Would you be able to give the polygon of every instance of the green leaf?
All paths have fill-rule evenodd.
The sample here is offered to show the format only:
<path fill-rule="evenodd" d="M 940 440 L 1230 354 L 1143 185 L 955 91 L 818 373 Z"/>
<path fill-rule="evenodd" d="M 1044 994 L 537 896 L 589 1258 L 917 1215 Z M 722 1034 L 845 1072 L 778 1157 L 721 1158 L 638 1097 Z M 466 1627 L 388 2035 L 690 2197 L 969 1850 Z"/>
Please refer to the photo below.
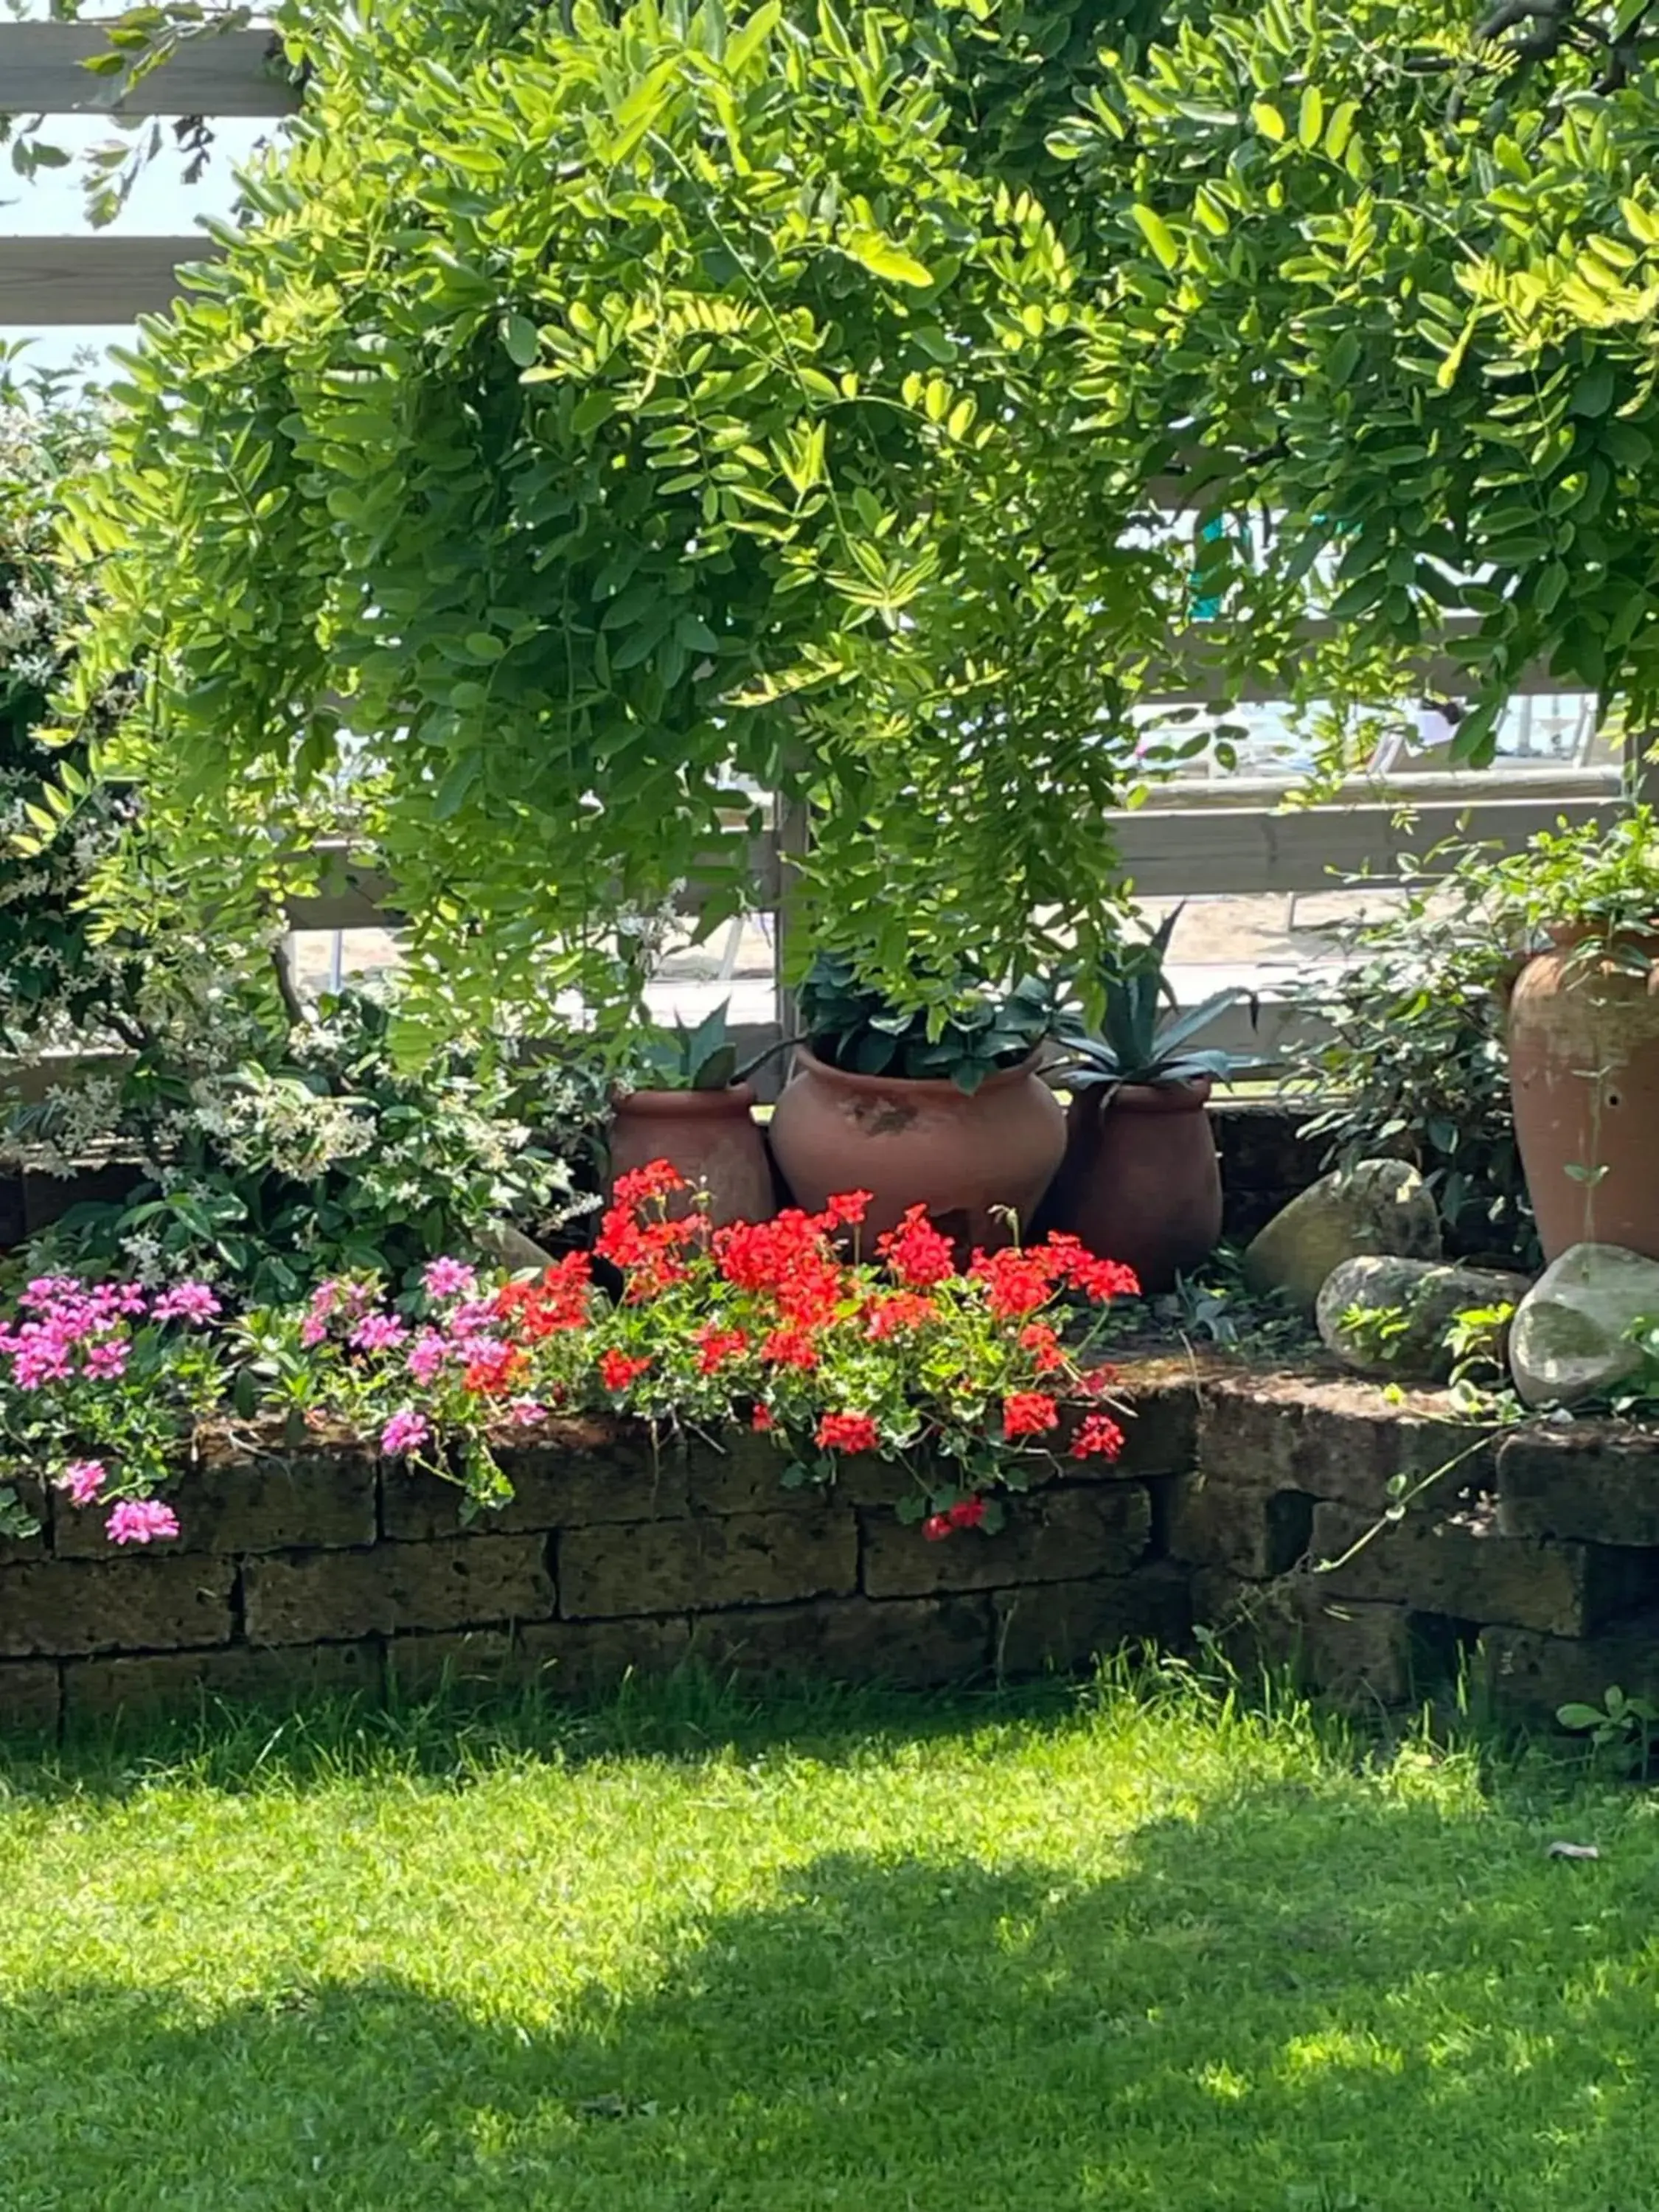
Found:
<path fill-rule="evenodd" d="M 1571 1731 L 1581 1732 L 1600 1726 L 1607 1717 L 1605 1711 L 1583 1703 L 1570 1702 L 1558 1707 L 1556 1716 L 1559 1725 Z"/>
<path fill-rule="evenodd" d="M 1266 100 L 1259 100 L 1252 104 L 1250 114 L 1259 133 L 1272 142 L 1279 143 L 1287 137 L 1287 127 L 1285 118 L 1276 106 Z"/>
<path fill-rule="evenodd" d="M 1332 382 L 1340 386 L 1347 384 L 1362 356 L 1362 342 L 1358 333 L 1351 326 L 1342 331 L 1332 347 L 1327 363 L 1327 372 Z"/>
<path fill-rule="evenodd" d="M 1347 149 L 1360 109 L 1360 104 L 1353 100 L 1340 102 L 1333 112 L 1326 125 L 1324 137 L 1324 149 L 1330 161 L 1340 161 Z"/>
<path fill-rule="evenodd" d="M 439 821 L 448 821 L 459 811 L 478 780 L 482 767 L 482 755 L 476 750 L 469 750 L 458 757 L 448 769 L 440 783 L 433 801 L 433 816 Z"/>
<path fill-rule="evenodd" d="M 1617 380 L 1613 368 L 1605 362 L 1598 362 L 1591 366 L 1579 380 L 1571 402 L 1570 411 L 1577 416 L 1594 418 L 1605 415 L 1612 404 L 1617 388 Z"/>
<path fill-rule="evenodd" d="M 1176 238 L 1161 216 L 1150 207 L 1137 203 L 1130 211 L 1158 261 L 1165 270 L 1174 270 L 1181 260 L 1181 249 Z"/>
<path fill-rule="evenodd" d="M 770 38 L 781 19 L 781 0 L 766 0 L 728 40 L 724 62 L 728 73 L 734 76 L 739 74 Z"/>
<path fill-rule="evenodd" d="M 920 289 L 930 287 L 935 282 L 931 271 L 883 234 L 872 228 L 858 228 L 847 232 L 841 240 L 842 251 L 872 274 L 884 280 Z"/>
<path fill-rule="evenodd" d="M 529 368 L 538 362 L 540 349 L 539 334 L 534 323 L 521 314 L 514 313 L 504 317 L 501 326 L 502 341 L 509 357 L 516 366 L 522 369 Z"/>
<path fill-rule="evenodd" d="M 1316 84 L 1310 82 L 1304 88 L 1298 108 L 1297 137 L 1302 146 L 1310 150 L 1318 146 L 1324 131 L 1325 113 L 1323 97 Z"/>

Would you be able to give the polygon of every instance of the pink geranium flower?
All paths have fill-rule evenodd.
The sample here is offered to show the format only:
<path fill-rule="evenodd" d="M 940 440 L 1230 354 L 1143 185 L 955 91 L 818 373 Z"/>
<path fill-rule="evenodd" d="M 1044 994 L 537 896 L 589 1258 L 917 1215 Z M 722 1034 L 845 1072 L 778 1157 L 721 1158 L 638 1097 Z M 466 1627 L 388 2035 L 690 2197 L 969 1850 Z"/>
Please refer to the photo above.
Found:
<path fill-rule="evenodd" d="M 381 1449 L 390 1456 L 403 1455 L 416 1449 L 430 1437 L 430 1426 L 424 1416 L 410 1407 L 392 1415 L 381 1433 Z"/>
<path fill-rule="evenodd" d="M 177 1538 L 180 1527 L 172 1509 L 159 1499 L 120 1500 L 112 1508 L 106 1524 L 106 1532 L 112 1543 L 147 1545 L 155 1540 Z"/>
<path fill-rule="evenodd" d="M 178 1319 L 205 1326 L 221 1314 L 221 1303 L 209 1285 L 190 1280 L 178 1285 L 161 1294 L 153 1310 L 153 1318 L 163 1322 Z"/>
<path fill-rule="evenodd" d="M 396 1316 L 385 1314 L 370 1314 L 356 1325 L 349 1340 L 354 1348 L 366 1352 L 375 1352 L 392 1348 L 402 1343 L 409 1334 L 406 1325 Z"/>
<path fill-rule="evenodd" d="M 106 1480 L 106 1468 L 102 1462 L 92 1459 L 82 1459 L 67 1462 L 57 1486 L 65 1491 L 76 1506 L 87 1506 L 96 1499 Z"/>
<path fill-rule="evenodd" d="M 428 1294 L 435 1298 L 455 1297 L 471 1297 L 477 1288 L 477 1275 L 473 1268 L 452 1257 L 439 1257 L 429 1263 L 423 1272 L 422 1282 Z"/>

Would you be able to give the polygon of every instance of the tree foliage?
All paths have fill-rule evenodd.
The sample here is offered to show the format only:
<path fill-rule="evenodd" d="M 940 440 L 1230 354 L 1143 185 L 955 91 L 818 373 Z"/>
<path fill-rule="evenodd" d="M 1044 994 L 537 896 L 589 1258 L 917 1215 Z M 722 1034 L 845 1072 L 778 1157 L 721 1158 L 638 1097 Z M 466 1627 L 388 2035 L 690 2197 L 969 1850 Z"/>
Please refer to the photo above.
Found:
<path fill-rule="evenodd" d="M 114 585 L 87 674 L 141 665 L 149 690 L 117 759 L 146 780 L 157 842 L 223 908 L 294 879 L 307 825 L 345 806 L 395 875 L 416 927 L 416 959 L 472 1011 L 501 993 L 606 985 L 613 919 L 698 876 L 717 921 L 748 884 L 743 791 L 780 791 L 811 808 L 811 926 L 907 1005 L 945 996 L 962 949 L 1004 975 L 1076 938 L 1085 957 L 1115 927 L 1107 810 L 1136 793 L 1133 714 L 1197 600 L 1220 612 L 1206 654 L 1220 684 L 1273 671 L 1292 698 L 1397 699 L 1412 656 L 1443 647 L 1461 664 L 1462 751 L 1483 760 L 1515 680 L 1539 660 L 1634 723 L 1656 704 L 1653 315 L 1659 295 L 1651 7 L 1272 0 L 1249 10 L 1189 0 L 899 0 L 842 15 L 805 0 L 730 20 L 718 0 L 544 9 L 524 0 L 397 0 L 364 14 L 292 0 L 277 20 L 310 84 L 303 116 L 247 176 L 245 223 L 191 299 L 148 331 L 121 393 L 116 469 L 84 490 L 82 544 L 110 556 Z M 1179 485 L 1199 550 L 1152 520 Z"/>
<path fill-rule="evenodd" d="M 1322 567 L 1334 572 L 1328 604 L 1347 648 L 1412 648 L 1450 635 L 1471 704 L 1458 744 L 1472 760 L 1489 757 L 1497 717 L 1516 677 L 1536 660 L 1639 723 L 1659 692 L 1659 538 L 1654 510 L 1655 312 L 1659 304 L 1659 82 L 1647 6 L 1503 9 L 1270 0 L 1264 7 L 1183 19 L 1158 44 L 1123 46 L 1053 146 L 1078 165 L 1119 248 L 1090 380 L 1109 434 L 1150 469 L 1186 458 L 1197 504 L 1218 515 L 1257 506 L 1276 518 L 1267 567 L 1288 592 L 1317 599 Z"/>
<path fill-rule="evenodd" d="M 891 987 L 926 994 L 969 942 L 994 973 L 1028 958 L 1038 911 L 1093 939 L 1109 925 L 1115 896 L 1103 816 L 1133 781 L 1128 703 L 1186 591 L 1181 560 L 1125 536 L 1137 493 L 1096 461 L 1074 388 L 1097 312 L 1072 252 L 1036 197 L 973 165 L 951 120 L 948 42 L 881 8 L 801 27 L 770 3 L 733 26 L 715 8 L 635 7 L 614 27 L 591 6 L 502 33 L 478 9 L 404 0 L 361 24 L 313 34 L 313 98 L 293 138 L 246 176 L 249 221 L 191 300 L 147 333 L 118 391 L 115 466 L 82 493 L 84 544 L 109 557 L 114 601 L 90 665 L 143 665 L 149 690 L 125 756 L 181 846 L 239 817 L 251 866 L 263 815 L 349 784 L 362 832 L 392 871 L 423 956 L 475 998 L 554 975 L 592 988 L 617 908 L 649 908 L 693 874 L 712 884 L 711 918 L 736 907 L 750 879 L 737 781 L 800 795 L 814 811 L 808 888 L 821 932 Z"/>

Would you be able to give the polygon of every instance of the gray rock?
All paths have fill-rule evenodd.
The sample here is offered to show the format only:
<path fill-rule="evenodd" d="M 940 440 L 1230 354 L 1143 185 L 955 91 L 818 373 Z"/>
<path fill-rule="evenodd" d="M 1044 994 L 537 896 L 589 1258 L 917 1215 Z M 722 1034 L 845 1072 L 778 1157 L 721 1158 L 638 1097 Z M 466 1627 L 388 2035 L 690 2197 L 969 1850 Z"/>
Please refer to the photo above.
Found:
<path fill-rule="evenodd" d="M 1438 1212 L 1418 1171 L 1397 1160 L 1362 1162 L 1322 1177 L 1290 1203 L 1257 1235 L 1243 1256 L 1246 1282 L 1255 1291 L 1283 1291 L 1305 1312 L 1313 1313 L 1320 1291 L 1333 1272 L 1348 1260 L 1374 1254 L 1437 1261 L 1441 1249 Z"/>
<path fill-rule="evenodd" d="M 1616 1246 L 1587 1243 L 1571 1247 L 1550 1266 L 1521 1304 L 1511 1328 L 1509 1352 L 1511 1376 L 1522 1401 L 1533 1407 L 1571 1405 L 1613 1388 L 1638 1370 L 1643 1357 L 1628 1334 L 1637 1321 L 1659 1319 L 1659 1262 Z"/>
<path fill-rule="evenodd" d="M 1523 1275 L 1389 1255 L 1364 1255 L 1345 1261 L 1326 1280 L 1316 1302 L 1316 1320 L 1321 1340 L 1346 1365 L 1364 1375 L 1431 1382 L 1449 1377 L 1454 1359 L 1444 1339 L 1452 1321 L 1462 1311 L 1516 1305 L 1528 1291 L 1530 1279 Z M 1387 1332 L 1344 1322 L 1355 1310 L 1390 1318 Z"/>
<path fill-rule="evenodd" d="M 488 1226 L 479 1241 L 494 1258 L 515 1274 L 534 1270 L 538 1273 L 555 1264 L 553 1255 L 510 1223 L 501 1220 Z"/>

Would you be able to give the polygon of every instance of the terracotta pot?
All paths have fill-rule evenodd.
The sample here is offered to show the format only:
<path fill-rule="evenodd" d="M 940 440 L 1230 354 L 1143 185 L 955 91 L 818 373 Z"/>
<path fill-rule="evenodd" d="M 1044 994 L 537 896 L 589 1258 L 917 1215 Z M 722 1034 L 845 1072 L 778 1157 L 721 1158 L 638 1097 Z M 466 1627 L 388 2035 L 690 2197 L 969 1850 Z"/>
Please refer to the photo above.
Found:
<path fill-rule="evenodd" d="M 1623 938 L 1613 957 L 1592 947 L 1584 932 L 1554 932 L 1555 945 L 1526 962 L 1509 997 L 1507 1034 L 1516 1139 L 1547 1262 L 1577 1243 L 1599 1241 L 1659 1259 L 1659 935 Z"/>
<path fill-rule="evenodd" d="M 1222 1194 L 1218 1159 L 1207 1111 L 1211 1081 L 1203 1076 L 1188 1084 L 1094 1088 L 1075 1095 L 1068 1113 L 1068 1150 L 1055 1203 L 1056 1225 L 1076 1235 L 1096 1255 L 1115 1259 L 1133 1268 L 1146 1292 L 1172 1289 L 1177 1273 L 1190 1272 L 1211 1255 L 1220 1237 Z"/>
<path fill-rule="evenodd" d="M 746 1083 L 718 1091 L 635 1091 L 619 1098 L 614 1107 L 610 1140 L 612 1178 L 660 1158 L 667 1160 L 690 1184 L 708 1188 L 711 1195 L 710 1218 L 717 1224 L 770 1218 L 776 1210 L 772 1178 L 763 1138 L 753 1118 L 754 1091 Z"/>
<path fill-rule="evenodd" d="M 859 1188 L 872 1193 L 863 1235 L 866 1249 L 911 1206 L 921 1203 L 964 1257 L 975 1245 L 990 1250 L 1011 1241 L 1011 1227 L 994 1209 L 1010 1208 L 1020 1224 L 1028 1226 L 1066 1150 L 1065 1115 L 1049 1089 L 1032 1073 L 1038 1055 L 992 1077 L 970 1096 L 947 1080 L 915 1080 L 843 1073 L 799 1047 L 791 1078 L 773 1112 L 769 1133 L 773 1158 L 798 1205 L 818 1211 L 830 1195 Z"/>

